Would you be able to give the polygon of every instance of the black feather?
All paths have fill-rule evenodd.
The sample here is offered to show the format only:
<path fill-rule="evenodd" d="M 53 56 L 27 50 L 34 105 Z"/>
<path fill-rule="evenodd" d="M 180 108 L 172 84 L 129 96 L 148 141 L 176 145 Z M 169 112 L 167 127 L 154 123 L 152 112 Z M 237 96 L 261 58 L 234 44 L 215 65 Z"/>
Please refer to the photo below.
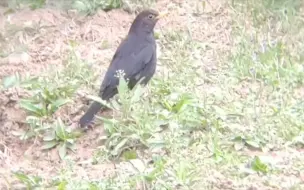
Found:
<path fill-rule="evenodd" d="M 117 87 L 120 80 L 116 77 L 118 70 L 122 70 L 125 74 L 125 79 L 129 79 L 129 88 L 132 89 L 143 77 L 141 84 L 146 85 L 155 73 L 156 65 L 156 43 L 154 38 L 153 31 L 155 25 L 157 21 L 150 18 L 149 17 L 152 13 L 155 17 L 159 14 L 153 10 L 145 10 L 140 13 L 136 17 L 131 26 L 129 32 L 127 36 L 121 43 L 117 49 L 114 55 L 106 73 L 100 89 L 99 96 L 104 100 L 108 100 L 118 93 Z M 93 119 L 95 115 L 103 106 L 97 102 L 93 102 L 87 111 L 82 117 L 79 122 L 80 126 L 83 127 L 87 126 Z"/>

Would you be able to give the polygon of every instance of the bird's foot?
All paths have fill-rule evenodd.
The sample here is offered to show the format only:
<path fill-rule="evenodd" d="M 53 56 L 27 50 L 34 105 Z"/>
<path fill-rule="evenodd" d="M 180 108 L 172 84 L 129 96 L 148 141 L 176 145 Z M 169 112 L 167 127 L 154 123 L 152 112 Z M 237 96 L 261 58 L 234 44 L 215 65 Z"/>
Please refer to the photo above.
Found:
<path fill-rule="evenodd" d="M 85 131 L 89 131 L 87 130 L 93 129 L 93 127 L 94 123 L 92 122 L 89 123 L 85 125 L 81 125 L 80 123 L 80 128 L 84 130 Z"/>

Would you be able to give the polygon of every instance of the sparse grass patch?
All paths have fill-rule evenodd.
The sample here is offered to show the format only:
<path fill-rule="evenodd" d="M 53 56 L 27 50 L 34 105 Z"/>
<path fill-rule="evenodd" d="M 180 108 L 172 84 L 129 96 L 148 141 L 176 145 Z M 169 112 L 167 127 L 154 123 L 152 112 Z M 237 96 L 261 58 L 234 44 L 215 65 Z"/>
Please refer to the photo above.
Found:
<path fill-rule="evenodd" d="M 53 122 L 55 112 L 68 103 L 72 103 L 76 91 L 81 84 L 90 84 L 93 78 L 88 64 L 81 61 L 76 55 L 72 47 L 72 50 L 68 57 L 63 69 L 57 69 L 49 68 L 47 72 L 39 76 L 35 77 L 27 75 L 22 77 L 18 74 L 8 77 L 3 80 L 4 87 L 7 88 L 14 86 L 27 91 L 28 96 L 19 100 L 20 107 L 24 109 L 27 113 L 26 123 L 28 124 L 28 130 L 20 132 L 15 132 L 15 135 L 19 136 L 23 141 L 33 137 L 42 138 L 45 143 L 42 147 L 42 149 L 50 149 L 59 145 L 59 154 L 62 159 L 64 158 L 68 149 L 73 150 L 74 141 L 79 135 L 66 126 L 64 124 L 60 118 L 57 118 L 55 122 Z"/>
<path fill-rule="evenodd" d="M 77 0 L 73 2 L 72 7 L 79 11 L 88 15 L 91 15 L 95 13 L 99 9 L 106 10 L 104 11 L 109 11 L 113 9 L 122 8 L 127 11 L 129 12 L 133 12 L 137 10 L 138 8 L 142 9 L 143 8 L 148 8 L 152 5 L 151 4 L 155 2 L 155 0 Z"/>
<path fill-rule="evenodd" d="M 27 79 L 21 82 L 21 87 L 29 91 L 30 97 L 21 100 L 20 105 L 25 109 L 31 114 L 39 117 L 43 117 L 45 116 L 50 117 L 54 113 L 62 106 L 69 102 L 80 84 L 87 83 L 93 77 L 89 75 L 90 71 L 89 67 L 77 59 L 75 53 L 71 53 L 66 64 L 64 69 L 59 71 L 54 70 L 55 72 L 48 73 L 47 75 L 38 77 L 27 77 Z M 8 79 L 6 83 L 17 83 L 9 81 Z M 18 81 L 18 76 L 14 78 Z M 49 70 L 53 70 L 51 67 Z"/>
<path fill-rule="evenodd" d="M 38 9 L 43 7 L 45 5 L 46 1 L 47 0 L 9 0 L 8 3 L 8 7 L 12 9 L 17 9 L 25 5 L 30 7 L 30 8 L 34 10 L 34 9 Z"/>
<path fill-rule="evenodd" d="M 78 10 L 78 11 L 83 12 L 89 15 L 96 13 L 96 12 L 98 9 L 107 10 L 116 9 L 121 7 L 123 3 L 122 0 L 77 0 L 73 2 L 73 7 Z"/>
<path fill-rule="evenodd" d="M 300 56 L 302 51 L 301 48 L 303 44 L 298 41 L 303 33 L 299 10 L 300 6 L 300 1 L 286 1 L 282 2 L 268 0 L 270 1 L 233 1 L 233 7 L 236 9 L 234 13 L 233 36 L 234 48 L 232 49 L 228 64 L 229 68 L 221 71 L 225 76 L 220 89 L 226 96 L 220 107 L 225 117 L 224 126 L 227 126 L 230 132 L 225 134 L 224 139 L 229 136 L 234 137 L 234 146 L 239 153 L 247 149 L 252 150 L 262 150 L 265 152 L 284 149 L 288 146 L 294 147 L 292 142 L 300 136 L 303 132 L 303 116 L 302 98 L 298 97 L 294 95 L 295 90 L 303 86 L 303 66 Z M 284 171 L 277 168 L 275 164 L 272 169 L 264 163 L 260 163 L 259 157 L 256 157 L 251 164 L 253 170 L 272 175 L 276 175 Z"/>
<path fill-rule="evenodd" d="M 75 139 L 77 138 L 77 134 L 73 132 L 66 126 L 64 124 L 60 118 L 55 121 L 51 127 L 52 130 L 47 131 L 43 138 L 44 144 L 41 148 L 42 150 L 46 150 L 51 149 L 57 146 L 59 146 L 59 155 L 61 159 L 64 159 L 66 155 L 68 150 L 75 151 Z"/>
<path fill-rule="evenodd" d="M 302 108 L 298 109 L 302 100 L 293 96 L 295 90 L 303 85 L 304 77 L 304 70 L 302 62 L 299 58 L 301 51 L 301 45 L 297 46 L 291 46 L 299 37 L 302 33 L 302 26 L 299 16 L 300 1 L 287 1 L 281 2 L 268 0 L 270 1 L 249 1 L 246 3 L 239 3 L 237 7 L 238 12 L 243 10 L 239 8 L 244 5 L 249 8 L 245 10 L 259 10 L 242 14 L 246 17 L 239 17 L 236 22 L 245 23 L 247 18 L 252 18 L 253 24 L 246 27 L 242 27 L 235 29 L 237 35 L 241 36 L 241 38 L 235 38 L 238 45 L 232 54 L 232 58 L 231 67 L 234 74 L 241 80 L 246 80 L 250 82 L 246 84 L 254 83 L 257 85 L 254 89 L 250 90 L 254 95 L 251 100 L 254 111 L 253 123 L 258 123 L 259 129 L 268 128 L 263 139 L 269 139 L 274 140 L 269 135 L 275 138 L 282 137 L 286 140 L 290 140 L 295 137 L 302 131 L 303 119 L 299 114 L 303 112 Z M 253 13 L 258 13 L 264 16 L 263 22 L 259 22 L 259 18 Z M 297 33 L 292 40 L 287 40 L 288 36 Z M 283 25 L 283 24 L 290 29 L 286 31 Z"/>

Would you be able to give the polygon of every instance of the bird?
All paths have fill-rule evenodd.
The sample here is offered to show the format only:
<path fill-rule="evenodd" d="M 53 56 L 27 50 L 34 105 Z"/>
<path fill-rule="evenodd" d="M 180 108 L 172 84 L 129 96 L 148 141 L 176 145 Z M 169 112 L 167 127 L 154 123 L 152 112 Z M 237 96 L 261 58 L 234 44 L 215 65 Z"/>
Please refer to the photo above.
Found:
<path fill-rule="evenodd" d="M 119 83 L 119 79 L 117 76 L 117 72 L 123 72 L 124 79 L 128 81 L 128 88 L 132 89 L 140 80 L 140 84 L 146 86 L 155 73 L 157 60 L 156 49 L 156 42 L 154 36 L 154 28 L 159 19 L 168 14 L 165 12 L 160 13 L 153 9 L 145 9 L 138 14 L 130 26 L 127 36 L 122 40 L 113 56 L 103 79 L 98 95 L 101 99 L 107 101 L 118 93 L 117 87 Z M 92 121 L 97 113 L 105 106 L 94 100 L 84 115 L 80 118 L 79 123 L 81 128 L 87 127 Z"/>

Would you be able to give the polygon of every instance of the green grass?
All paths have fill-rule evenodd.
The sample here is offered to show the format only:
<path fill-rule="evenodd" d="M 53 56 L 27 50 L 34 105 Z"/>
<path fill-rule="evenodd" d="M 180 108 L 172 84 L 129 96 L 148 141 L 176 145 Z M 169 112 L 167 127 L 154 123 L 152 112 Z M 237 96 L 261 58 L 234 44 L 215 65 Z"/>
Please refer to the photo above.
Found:
<path fill-rule="evenodd" d="M 43 188 L 47 186 L 60 189 L 134 189 L 139 186 L 143 189 L 222 189 L 229 188 L 236 189 L 253 187 L 279 189 L 283 188 L 282 181 L 296 178 L 291 174 L 303 171 L 303 155 L 289 152 L 298 148 L 303 149 L 304 113 L 303 97 L 295 94 L 297 90 L 303 89 L 304 74 L 303 59 L 303 21 L 300 17 L 299 7 L 303 6 L 300 1 L 249 0 L 229 2 L 232 20 L 232 48 L 219 59 L 214 72 L 199 73 L 199 68 L 203 66 L 195 53 L 204 54 L 204 48 L 185 31 L 163 31 L 159 36 L 159 45 L 162 50 L 160 70 L 152 80 L 147 90 L 139 87 L 130 92 L 126 89 L 126 85 L 121 83 L 118 96 L 122 104 L 118 104 L 117 99 L 110 102 L 115 114 L 110 117 L 101 117 L 106 137 L 99 137 L 104 144 L 96 148 L 94 157 L 87 162 L 94 165 L 116 161 L 121 162 L 113 177 L 102 179 L 96 178 L 80 179 L 74 171 L 76 165 L 67 151 L 62 149 L 66 142 L 77 143 L 77 136 L 70 135 L 71 131 L 65 131 L 63 123 L 52 125 L 44 130 L 37 130 L 40 138 L 46 137 L 45 132 L 55 132 L 62 131 L 62 135 L 53 136 L 54 146 L 60 144 L 59 151 L 62 156 L 62 162 L 69 166 L 62 168 L 61 172 L 45 178 L 19 173 L 14 175 L 31 190 L 35 186 Z M 73 87 L 68 81 L 78 86 L 90 84 L 97 73 L 90 73 L 87 67 L 74 56 L 70 56 L 65 69 L 56 74 L 57 78 L 51 77 L 48 88 L 41 82 L 37 88 L 45 88 L 53 92 L 52 83 L 58 88 L 57 82 Z M 288 159 L 288 163 L 278 163 L 271 156 L 271 151 L 286 151 L 291 154 L 283 159 Z M 286 189 L 300 189 L 304 186 L 298 180 L 293 183 L 286 185 Z M 64 97 L 72 101 L 77 97 L 74 93 L 66 93 Z M 266 156 L 252 156 L 253 151 L 262 151 Z M 205 88 L 198 88 L 203 83 Z M 49 99 L 39 99 L 43 102 Z M 56 99 L 62 95 L 58 93 Z M 29 113 L 37 117 L 36 113 Z M 58 109 L 64 105 L 58 105 Z M 8 80 L 9 84 L 14 83 Z"/>
<path fill-rule="evenodd" d="M 282 139 L 282 143 L 286 140 L 290 140 L 300 134 L 303 129 L 303 117 L 301 116 L 303 112 L 303 100 L 294 97 L 295 90 L 303 86 L 304 76 L 303 69 L 303 63 L 300 57 L 302 44 L 294 45 L 295 41 L 303 35 L 302 27 L 303 21 L 299 21 L 299 15 L 297 11 L 299 7 L 299 2 L 290 3 L 286 2 L 286 7 L 278 6 L 280 5 L 270 1 L 265 5 L 258 1 L 256 5 L 251 5 L 251 9 L 257 9 L 264 14 L 264 22 L 258 24 L 258 26 L 250 28 L 249 31 L 236 29 L 235 33 L 243 37 L 239 40 L 236 40 L 239 45 L 234 51 L 231 56 L 232 62 L 230 66 L 232 71 L 239 80 L 246 80 L 248 84 L 253 83 L 259 85 L 252 89 L 253 95 L 250 99 L 246 100 L 254 110 L 252 110 L 252 120 L 255 120 L 256 128 L 266 129 L 267 133 L 265 139 L 271 139 L 268 136 L 270 131 L 276 134 L 277 140 Z M 253 19 L 254 23 L 258 22 L 254 13 L 246 16 Z M 287 33 L 282 26 L 288 22 L 289 31 Z M 290 35 L 294 36 L 289 39 Z"/>
<path fill-rule="evenodd" d="M 69 9 L 74 9 L 81 13 L 83 13 L 86 15 L 93 15 L 99 10 L 109 11 L 115 9 L 122 8 L 127 11 L 132 12 L 136 11 L 136 9 L 144 7 L 148 8 L 151 4 L 155 3 L 155 0 L 48 0 L 50 1 L 42 0 L 9 0 L 2 4 L 9 7 L 6 13 L 10 13 L 17 9 L 21 9 L 25 7 L 28 7 L 33 10 L 47 7 L 64 9 L 68 10 Z"/>

